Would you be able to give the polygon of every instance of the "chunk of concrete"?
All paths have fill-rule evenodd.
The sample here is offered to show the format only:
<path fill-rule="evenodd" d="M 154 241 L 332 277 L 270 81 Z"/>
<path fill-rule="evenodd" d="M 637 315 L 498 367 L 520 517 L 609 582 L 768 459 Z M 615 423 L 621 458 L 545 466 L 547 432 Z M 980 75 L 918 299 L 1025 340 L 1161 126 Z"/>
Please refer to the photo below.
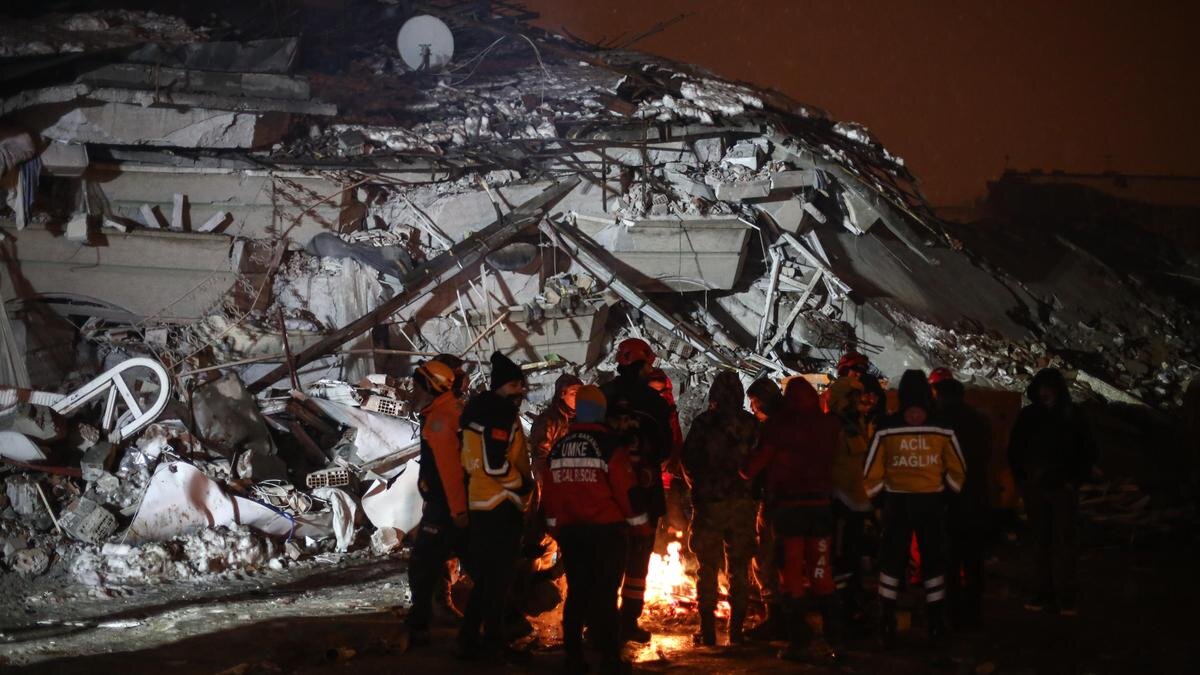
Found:
<path fill-rule="evenodd" d="M 762 151 L 759 145 L 749 141 L 740 141 L 728 150 L 721 161 L 726 164 L 744 166 L 752 171 L 756 171 L 762 166 Z"/>
<path fill-rule="evenodd" d="M 812 169 L 802 169 L 800 170 L 788 170 L 775 173 L 771 175 L 771 180 L 773 189 L 781 190 L 786 189 L 795 189 L 811 187 L 817 187 L 819 181 L 818 176 L 816 171 Z"/>
<path fill-rule="evenodd" d="M 113 463 L 115 456 L 115 447 L 107 441 L 99 441 L 84 451 L 80 464 L 83 479 L 88 482 L 93 482 L 106 475 Z"/>
<path fill-rule="evenodd" d="M 87 242 L 89 233 L 88 216 L 86 213 L 76 213 L 67 222 L 65 235 L 67 240 L 75 242 L 83 243 Z"/>
<path fill-rule="evenodd" d="M 693 145 L 693 151 L 698 161 L 704 163 L 712 163 L 719 162 L 725 154 L 724 141 L 723 137 L 715 137 L 711 138 L 704 138 L 696 140 Z"/>
<path fill-rule="evenodd" d="M 715 189 L 716 198 L 725 201 L 739 201 L 749 199 L 755 199 L 767 197 L 771 191 L 771 180 L 758 180 L 734 183 L 722 183 L 717 185 Z"/>
<path fill-rule="evenodd" d="M 117 528 L 117 521 L 114 515 L 105 508 L 88 498 L 82 497 L 67 506 L 60 515 L 59 524 L 63 531 L 73 538 L 90 543 L 99 543 L 111 537 Z"/>
<path fill-rule="evenodd" d="M 215 71 L 249 73 L 288 73 L 296 66 L 299 47 L 299 38 L 287 37 L 261 40 L 202 42 L 169 45 L 152 43 L 141 46 L 125 57 L 127 61 L 134 63 L 192 69 L 203 71 Z"/>
<path fill-rule="evenodd" d="M 245 388 L 239 377 L 234 372 L 196 388 L 192 398 L 195 420 L 195 429 L 206 443 L 231 457 L 237 452 L 243 450 L 255 450 L 264 455 L 276 455 L 276 449 L 268 427 L 260 412 L 254 399 Z"/>
<path fill-rule="evenodd" d="M 39 576 L 48 570 L 50 563 L 50 555 L 44 548 L 30 548 L 16 552 L 10 560 L 10 565 L 14 571 L 26 577 Z"/>
<path fill-rule="evenodd" d="M 383 527 L 375 530 L 371 537 L 371 548 L 373 553 L 378 556 L 388 555 L 400 549 L 403 534 L 395 528 L 387 527 Z"/>

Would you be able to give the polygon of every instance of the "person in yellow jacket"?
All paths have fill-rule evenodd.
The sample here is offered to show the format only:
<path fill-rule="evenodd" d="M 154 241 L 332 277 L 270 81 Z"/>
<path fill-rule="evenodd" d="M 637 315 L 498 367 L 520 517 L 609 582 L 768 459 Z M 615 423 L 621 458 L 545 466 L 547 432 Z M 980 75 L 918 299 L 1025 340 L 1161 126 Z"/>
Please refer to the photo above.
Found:
<path fill-rule="evenodd" d="M 527 385 L 520 367 L 496 351 L 491 357 L 491 388 L 473 397 L 464 409 L 460 422 L 462 438 L 462 466 L 466 474 L 469 515 L 469 570 L 474 584 L 459 636 L 459 656 L 464 659 L 499 658 L 524 661 L 526 655 L 508 648 L 504 620 L 506 599 L 515 576 L 523 529 L 524 513 L 533 484 L 528 448 L 519 415 L 519 408 L 527 392 Z"/>
<path fill-rule="evenodd" d="M 866 373 L 853 379 L 843 378 L 827 391 L 830 412 L 840 420 L 843 429 L 833 463 L 834 496 L 832 503 L 834 522 L 833 544 L 835 585 L 842 602 L 843 613 L 850 626 L 860 625 L 862 617 L 862 570 L 865 551 L 865 523 L 873 508 L 862 481 L 869 445 L 878 424 L 886 413 L 885 395 L 877 378 Z"/>
<path fill-rule="evenodd" d="M 909 370 L 904 373 L 899 386 L 900 410 L 881 423 L 869 447 L 864 475 L 866 493 L 872 497 L 884 493 L 879 589 L 884 611 L 883 637 L 886 647 L 895 641 L 895 605 L 907 565 L 910 540 L 915 532 L 920 553 L 923 584 L 925 588 L 929 638 L 936 640 L 945 633 L 943 604 L 945 597 L 945 511 L 942 493 L 947 486 L 954 492 L 960 491 L 965 481 L 965 463 L 953 430 L 941 425 L 932 417 L 933 401 L 931 388 L 923 371 Z"/>

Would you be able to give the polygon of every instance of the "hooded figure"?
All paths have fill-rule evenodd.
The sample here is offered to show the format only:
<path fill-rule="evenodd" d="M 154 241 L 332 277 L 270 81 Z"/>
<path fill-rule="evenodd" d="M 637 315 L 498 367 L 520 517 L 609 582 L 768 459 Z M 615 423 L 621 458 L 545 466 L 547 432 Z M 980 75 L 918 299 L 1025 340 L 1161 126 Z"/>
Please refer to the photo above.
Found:
<path fill-rule="evenodd" d="M 965 402 L 965 386 L 954 379 L 948 372 L 933 384 L 939 419 L 954 431 L 960 443 L 966 465 L 966 478 L 961 492 L 949 499 L 947 530 L 949 539 L 947 589 L 949 602 L 955 625 L 965 627 L 978 625 L 982 617 L 982 607 L 986 529 L 989 517 L 987 482 L 990 453 L 991 432 L 988 418 Z"/>
<path fill-rule="evenodd" d="M 944 491 L 960 492 L 965 479 L 965 464 L 954 430 L 939 424 L 932 413 L 932 391 L 923 372 L 909 369 L 902 377 L 899 388 L 900 410 L 881 422 L 868 450 L 864 478 L 867 495 L 883 495 L 883 521 L 878 592 L 883 605 L 883 634 L 885 645 L 892 646 L 896 635 L 896 603 L 909 558 L 909 546 L 914 533 L 918 543 L 926 602 L 929 638 L 938 639 L 945 633 L 944 608 L 946 579 Z"/>
<path fill-rule="evenodd" d="M 1066 615 L 1075 615 L 1076 586 L 1078 497 L 1077 487 L 1089 474 L 1097 458 L 1097 451 L 1090 428 L 1078 409 L 1072 404 L 1065 380 L 1058 369 L 1044 369 L 1034 377 L 1026 392 L 1030 402 L 1019 414 L 1011 433 L 1008 454 L 1011 470 L 1021 490 L 1035 546 L 1036 591 L 1025 607 L 1035 611 L 1055 607 Z"/>
<path fill-rule="evenodd" d="M 563 373 L 556 379 L 553 399 L 543 412 L 534 419 L 531 430 L 530 440 L 535 472 L 540 477 L 544 470 L 541 466 L 554 444 L 564 436 L 575 415 L 575 396 L 583 382 L 576 376 L 569 373 Z"/>
<path fill-rule="evenodd" d="M 697 589 L 701 623 L 697 643 L 711 646 L 716 642 L 715 613 L 718 597 L 718 575 L 726 568 L 730 589 L 731 612 L 729 630 L 731 644 L 741 642 L 749 595 L 750 564 L 755 552 L 755 524 L 758 506 L 751 494 L 749 483 L 739 475 L 739 470 L 756 446 L 759 424 L 754 415 L 745 410 L 743 388 L 736 372 L 723 371 L 716 376 L 709 393 L 709 408 L 693 421 L 682 450 L 682 464 L 691 489 L 694 512 L 690 545 L 699 562 Z"/>
<path fill-rule="evenodd" d="M 809 656 L 805 598 L 811 593 L 822 613 L 826 644 L 820 646 L 832 657 L 841 637 L 841 617 L 831 564 L 833 524 L 830 501 L 833 484 L 833 458 L 839 443 L 840 425 L 835 417 L 822 412 L 818 393 L 807 380 L 797 377 L 788 381 L 785 387 L 781 409 L 770 417 L 765 425 L 759 446 L 744 466 L 741 474 L 749 480 L 761 474 L 777 548 L 782 551 L 782 559 L 776 561 L 781 573 L 786 612 L 789 646 L 780 656 L 794 660 L 803 660 Z"/>

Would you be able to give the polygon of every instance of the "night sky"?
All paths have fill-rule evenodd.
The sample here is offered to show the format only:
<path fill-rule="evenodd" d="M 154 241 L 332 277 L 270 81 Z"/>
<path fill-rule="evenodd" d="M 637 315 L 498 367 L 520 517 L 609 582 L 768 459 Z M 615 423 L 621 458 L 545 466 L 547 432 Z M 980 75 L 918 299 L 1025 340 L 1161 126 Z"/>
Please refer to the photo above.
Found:
<path fill-rule="evenodd" d="M 907 160 L 934 206 L 965 206 L 984 194 L 986 181 L 996 178 L 1005 168 L 1200 175 L 1200 86 L 1197 29 L 1200 24 L 1200 3 L 1055 0 L 948 0 L 845 2 L 794 0 L 603 0 L 525 0 L 524 5 L 542 14 L 541 25 L 592 40 L 635 34 L 678 13 L 695 12 L 690 18 L 638 43 L 634 48 L 702 66 L 722 76 L 776 88 L 799 101 L 825 109 L 836 119 L 857 121 L 869 127 L 884 144 Z"/>

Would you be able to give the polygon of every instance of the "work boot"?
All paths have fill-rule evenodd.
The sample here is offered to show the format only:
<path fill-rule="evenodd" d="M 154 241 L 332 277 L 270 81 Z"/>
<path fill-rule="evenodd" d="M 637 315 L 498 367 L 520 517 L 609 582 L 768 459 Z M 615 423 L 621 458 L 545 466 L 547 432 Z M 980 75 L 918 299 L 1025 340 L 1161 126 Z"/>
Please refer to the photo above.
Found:
<path fill-rule="evenodd" d="M 944 602 L 940 601 L 927 603 L 926 609 L 926 613 L 928 625 L 927 630 L 928 637 L 931 642 L 941 642 L 945 638 L 947 631 L 947 627 L 944 608 Z"/>
<path fill-rule="evenodd" d="M 638 620 L 641 613 L 641 607 L 636 607 L 636 614 L 632 605 L 623 605 L 621 609 L 621 628 L 620 633 L 622 640 L 640 643 L 647 643 L 651 641 L 652 634 L 638 625 Z"/>
<path fill-rule="evenodd" d="M 811 631 L 807 622 L 804 602 L 800 599 L 788 599 L 786 606 L 786 616 L 784 620 L 788 634 L 788 646 L 778 653 L 778 657 L 785 660 L 800 662 L 807 662 L 809 658 L 809 647 L 812 637 Z"/>
<path fill-rule="evenodd" d="M 784 624 L 783 617 L 784 611 L 782 603 L 775 601 L 767 602 L 767 614 L 763 621 L 753 628 L 744 632 L 745 638 L 755 641 L 771 641 L 787 639 L 787 635 L 784 631 Z"/>
<path fill-rule="evenodd" d="M 828 646 L 831 660 L 837 660 L 844 645 L 844 625 L 841 600 L 835 593 L 819 598 L 818 603 L 822 615 L 823 639 Z"/>
<path fill-rule="evenodd" d="M 897 635 L 896 606 L 894 601 L 885 600 L 882 602 L 881 639 L 883 649 L 888 650 L 893 649 L 896 645 Z"/>
<path fill-rule="evenodd" d="M 712 611 L 704 611 L 700 613 L 700 630 L 693 637 L 693 642 L 695 646 L 716 646 L 716 636 L 715 617 Z"/>
<path fill-rule="evenodd" d="M 746 637 L 744 631 L 744 626 L 746 614 L 746 609 L 744 608 L 732 609 L 729 624 L 729 641 L 731 645 L 738 645 L 746 642 Z"/>

